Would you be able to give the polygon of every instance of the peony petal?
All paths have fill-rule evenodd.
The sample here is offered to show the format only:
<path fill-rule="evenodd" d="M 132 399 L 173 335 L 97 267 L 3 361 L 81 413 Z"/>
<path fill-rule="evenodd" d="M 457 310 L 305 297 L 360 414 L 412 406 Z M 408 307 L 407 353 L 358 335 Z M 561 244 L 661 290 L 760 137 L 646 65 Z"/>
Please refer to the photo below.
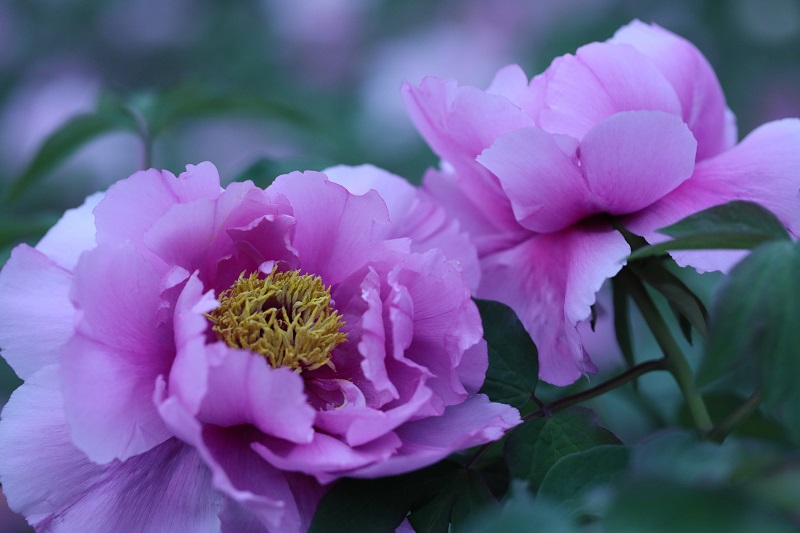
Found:
<path fill-rule="evenodd" d="M 300 375 L 287 368 L 272 368 L 260 355 L 244 350 L 235 350 L 222 343 L 216 343 L 205 348 L 216 353 L 215 362 L 208 370 L 208 389 L 197 417 L 205 423 L 224 427 L 251 424 L 266 434 L 295 443 L 310 443 L 313 438 L 313 427 L 316 411 L 307 403 L 303 380 Z"/>
<path fill-rule="evenodd" d="M 538 116 L 542 103 L 536 90 L 532 88 L 525 73 L 519 65 L 513 64 L 501 68 L 497 73 L 485 93 L 502 96 L 506 98 L 522 110 L 528 115 L 533 117 Z"/>
<path fill-rule="evenodd" d="M 429 370 L 433 376 L 426 383 L 442 400 L 446 406 L 463 401 L 467 395 L 455 369 L 461 364 L 462 353 L 482 340 L 481 320 L 476 307 L 458 274 L 439 251 L 432 250 L 423 254 L 412 254 L 388 276 L 389 285 L 404 287 L 413 302 L 413 337 L 410 344 L 404 351 L 405 358 Z M 392 329 L 397 329 L 398 325 L 393 323 Z"/>
<path fill-rule="evenodd" d="M 117 249 L 102 245 L 84 254 L 76 269 L 73 290 L 73 300 L 81 315 L 77 334 L 61 349 L 65 408 L 75 444 L 96 462 L 105 463 L 115 458 L 124 459 L 146 451 L 167 439 L 170 435 L 158 416 L 152 400 L 156 377 L 167 374 L 174 357 L 174 347 L 169 328 L 159 322 L 157 316 L 161 302 L 159 291 L 160 279 L 152 267 L 128 244 Z"/>
<path fill-rule="evenodd" d="M 514 216 L 511 204 L 505 196 L 499 211 L 492 205 L 488 205 L 479 199 L 486 198 L 485 187 L 481 181 L 475 181 L 465 176 L 460 176 L 450 171 L 441 171 L 429 168 L 424 178 L 423 189 L 438 205 L 442 206 L 449 217 L 458 221 L 460 227 L 467 232 L 476 249 L 479 257 L 514 245 L 525 239 L 529 231 L 519 225 Z"/>
<path fill-rule="evenodd" d="M 800 119 L 786 119 L 765 124 L 751 133 L 736 147 L 716 157 L 699 163 L 692 177 L 677 189 L 649 208 L 624 220 L 624 225 L 634 232 L 643 236 L 652 243 L 668 240 L 667 236 L 655 232 L 699 211 L 734 200 L 746 200 L 759 203 L 776 214 L 795 237 L 800 236 L 800 160 Z M 671 254 L 681 266 L 690 265 L 702 272 L 716 270 L 727 271 L 746 253 L 741 251 L 678 251 Z"/>
<path fill-rule="evenodd" d="M 0 333 L 0 347 L 3 357 L 21 379 L 26 379 L 42 367 L 59 362 L 58 349 L 73 335 L 74 309 L 69 297 L 72 275 L 40 252 L 24 244 L 16 247 L 0 273 Z"/>
<path fill-rule="evenodd" d="M 208 162 L 196 166 L 188 165 L 187 171 L 176 178 L 171 172 L 151 170 L 138 172 L 110 187 L 105 197 L 94 210 L 97 230 L 97 243 L 102 244 L 118 244 L 130 240 L 137 249 L 146 255 L 143 236 L 149 227 L 176 203 L 190 202 L 201 198 L 214 199 L 222 193 L 216 168 Z"/>
<path fill-rule="evenodd" d="M 90 462 L 85 455 L 72 445 L 63 412 L 57 366 L 49 366 L 39 371 L 15 392 L 3 412 L 3 419 L 0 423 L 0 481 L 12 508 L 21 513 L 39 530 L 66 531 L 143 531 L 162 532 L 219 530 L 218 513 L 222 499 L 210 486 L 210 473 L 193 449 L 172 438 L 144 454 L 134 457 L 123 463 L 117 462 L 102 466 Z"/>
<path fill-rule="evenodd" d="M 593 196 L 599 211 L 617 215 L 635 212 L 650 205 L 672 191 L 689 178 L 693 171 L 697 143 L 689 130 L 679 117 L 656 111 L 635 111 L 618 113 L 602 121 L 586 134 L 581 144 L 581 162 L 587 185 Z"/>
<path fill-rule="evenodd" d="M 212 486 L 234 502 L 227 502 L 220 517 L 227 522 L 225 530 L 229 531 L 245 522 L 252 525 L 252 521 L 243 520 L 241 515 L 246 511 L 253 514 L 265 526 L 267 531 L 282 532 L 301 532 L 303 522 L 299 515 L 297 503 L 288 479 L 297 475 L 283 473 L 271 466 L 251 450 L 251 443 L 258 433 L 250 427 L 226 428 L 201 425 L 181 404 L 177 398 L 164 396 L 164 385 L 162 381 L 155 396 L 159 411 L 165 422 L 176 435 L 193 446 L 212 473 Z"/>
<path fill-rule="evenodd" d="M 308 444 L 292 444 L 272 439 L 266 438 L 252 444 L 253 450 L 277 468 L 285 471 L 306 473 L 315 476 L 323 485 L 337 478 L 340 471 L 348 471 L 384 461 L 390 458 L 403 443 L 394 433 L 388 433 L 361 446 L 351 447 L 340 440 L 317 431 L 312 442 Z"/>
<path fill-rule="evenodd" d="M 732 147 L 736 140 L 736 130 L 735 121 L 726 106 L 725 98 L 717 78 L 710 64 L 697 48 L 688 41 L 654 24 L 650 25 L 635 20 L 616 32 L 610 43 L 631 45 L 654 62 L 674 88 L 683 108 L 682 118 L 688 125 L 698 143 L 697 156 L 698 161 L 714 156 Z"/>
<path fill-rule="evenodd" d="M 517 129 L 534 125 L 532 119 L 507 98 L 494 94 L 488 94 L 476 88 L 468 86 L 459 87 L 454 80 L 442 80 L 426 76 L 418 88 L 406 83 L 402 89 L 403 97 L 412 120 L 424 138 L 438 155 L 458 168 L 462 166 L 474 166 L 475 157 L 502 135 Z"/>
<path fill-rule="evenodd" d="M 498 281 L 494 283 L 483 283 L 477 297 L 503 302 L 514 309 L 538 348 L 540 379 L 557 385 L 569 385 L 586 372 L 593 372 L 594 368 L 583 349 L 576 325 L 590 316 L 590 308 L 604 281 L 614 276 L 621 268 L 630 249 L 622 236 L 609 228 L 582 224 L 558 233 L 536 235 L 515 248 L 486 257 L 483 261 L 485 279 Z"/>
<path fill-rule="evenodd" d="M 478 161 L 498 177 L 511 203 L 516 218 L 522 226 L 536 232 L 548 232 L 561 230 L 589 215 L 597 212 L 591 194 L 586 185 L 576 160 L 563 152 L 555 137 L 538 128 L 525 128 L 502 137 L 478 157 Z"/>
<path fill-rule="evenodd" d="M 545 72 L 546 84 L 544 99 L 546 107 L 540 113 L 538 125 L 549 132 L 563 134 L 580 139 L 596 124 L 605 118 L 622 111 L 645 110 L 661 111 L 682 117 L 682 109 L 674 89 L 652 61 L 629 45 L 602 43 L 591 43 L 578 49 L 575 55 L 567 55 L 557 58 Z"/>
<path fill-rule="evenodd" d="M 395 475 L 427 466 L 445 458 L 453 452 L 500 439 L 507 430 L 521 423 L 519 412 L 512 407 L 503 404 L 493 403 L 484 395 L 477 395 L 458 405 L 448 407 L 442 416 L 425 418 L 405 424 L 396 431 L 403 441 L 403 447 L 388 460 L 373 464 L 347 473 L 348 477 L 370 478 Z"/>
<path fill-rule="evenodd" d="M 371 192 L 361 196 L 352 195 L 343 187 L 327 180 L 324 174 L 312 172 L 302 173 L 294 172 L 277 178 L 267 191 L 272 194 L 285 196 L 292 206 L 296 221 L 294 237 L 292 243 L 300 258 L 302 271 L 320 275 L 326 285 L 335 285 L 370 261 L 376 261 L 390 253 L 390 244 L 380 239 L 381 230 L 376 227 L 389 222 L 385 204 L 377 193 Z M 308 194 L 311 189 L 315 194 Z M 402 246 L 407 249 L 407 243 Z"/>
<path fill-rule="evenodd" d="M 104 193 L 97 193 L 86 198 L 85 202 L 78 208 L 67 210 L 61 218 L 45 235 L 36 245 L 36 249 L 43 253 L 56 263 L 69 271 L 73 270 L 81 253 L 86 250 L 92 249 L 96 245 L 94 216 L 92 212 L 95 207 L 104 198 Z"/>
<path fill-rule="evenodd" d="M 435 202 L 425 191 L 415 188 L 405 180 L 395 175 L 371 165 L 364 165 L 356 167 L 336 166 L 323 171 L 331 181 L 341 184 L 353 194 L 362 195 L 371 190 L 376 190 L 386 203 L 392 224 L 387 226 L 387 233 L 384 237 L 390 239 L 408 237 L 412 239 L 411 250 L 415 252 L 423 252 L 436 248 L 442 249 L 449 260 L 456 261 L 462 269 L 468 284 L 472 289 L 477 288 L 480 272 L 476 251 L 467 234 L 460 231 L 458 223 L 450 218 L 442 207 L 438 206 Z"/>

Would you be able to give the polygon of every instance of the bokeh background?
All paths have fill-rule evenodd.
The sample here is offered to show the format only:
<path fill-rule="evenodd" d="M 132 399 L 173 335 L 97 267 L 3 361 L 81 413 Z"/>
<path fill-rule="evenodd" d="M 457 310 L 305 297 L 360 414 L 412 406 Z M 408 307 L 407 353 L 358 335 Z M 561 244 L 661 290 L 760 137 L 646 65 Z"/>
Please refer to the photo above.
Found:
<path fill-rule="evenodd" d="M 424 75 L 457 78 L 461 83 L 485 87 L 500 66 L 518 62 L 530 76 L 544 69 L 552 59 L 590 41 L 608 39 L 615 29 L 635 18 L 659 24 L 693 41 L 705 54 L 717 72 L 738 122 L 741 136 L 767 120 L 800 115 L 800 0 L 527 0 L 166 0 L 1 0 L 0 5 L 0 196 L 0 265 L 18 242 L 35 242 L 65 209 L 80 204 L 84 197 L 148 165 L 178 173 L 188 163 L 212 160 L 226 181 L 248 178 L 265 183 L 275 175 L 290 170 L 321 169 L 333 164 L 374 163 L 418 183 L 426 167 L 436 164 L 436 159 L 417 134 L 405 114 L 399 91 L 401 81 L 419 82 Z M 133 117 L 135 128 L 112 126 L 75 133 L 69 138 L 85 140 L 74 147 L 51 142 L 49 153 L 39 154 L 47 138 L 81 115 L 109 117 L 109 109 L 123 109 Z M 5 508 L 0 497 L 0 532 L 27 531 L 24 521 Z M 0 369 L 0 404 L 4 403 L 20 380 L 4 364 Z M 28 186 L 14 187 L 23 175 Z"/>

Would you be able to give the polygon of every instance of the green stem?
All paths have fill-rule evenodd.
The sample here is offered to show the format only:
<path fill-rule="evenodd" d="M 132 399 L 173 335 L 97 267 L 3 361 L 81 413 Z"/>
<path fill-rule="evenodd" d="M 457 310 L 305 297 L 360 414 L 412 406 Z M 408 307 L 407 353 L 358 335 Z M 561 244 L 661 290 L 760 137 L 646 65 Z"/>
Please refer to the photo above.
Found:
<path fill-rule="evenodd" d="M 706 436 L 712 429 L 713 425 L 705 404 L 696 387 L 693 371 L 682 351 L 652 299 L 639 279 L 629 271 L 626 266 L 619 274 L 620 279 L 638 307 L 661 349 L 664 354 L 666 369 L 670 371 L 682 391 L 696 428 L 701 435 Z"/>
<path fill-rule="evenodd" d="M 721 442 L 746 419 L 752 415 L 758 409 L 763 397 L 762 390 L 758 389 L 732 412 L 722 420 L 709 432 L 708 437 L 717 442 Z"/>

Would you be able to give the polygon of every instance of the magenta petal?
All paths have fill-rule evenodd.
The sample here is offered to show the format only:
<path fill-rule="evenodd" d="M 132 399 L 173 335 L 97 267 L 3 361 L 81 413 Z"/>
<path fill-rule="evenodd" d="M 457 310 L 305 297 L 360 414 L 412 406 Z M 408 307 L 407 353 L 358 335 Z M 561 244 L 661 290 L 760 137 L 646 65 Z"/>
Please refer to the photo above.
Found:
<path fill-rule="evenodd" d="M 403 97 L 412 120 L 434 151 L 444 159 L 457 166 L 472 165 L 475 157 L 494 142 L 497 137 L 520 128 L 533 125 L 533 120 L 516 105 L 503 96 L 488 94 L 476 88 L 468 86 L 458 87 L 454 80 L 441 80 L 427 76 L 418 88 L 406 83 L 402 89 Z"/>
<path fill-rule="evenodd" d="M 20 245 L 15 248 L 0 274 L 0 345 L 3 357 L 23 380 L 46 365 L 58 363 L 58 349 L 73 335 L 74 309 L 69 297 L 72 275 L 38 251 L 26 245 Z"/>
<path fill-rule="evenodd" d="M 494 94 L 502 96 L 506 98 L 521 109 L 528 115 L 532 117 L 537 117 L 542 107 L 542 103 L 539 92 L 529 82 L 526 74 L 519 65 L 513 64 L 502 68 L 497 72 L 486 92 L 488 94 Z"/>
<path fill-rule="evenodd" d="M 654 24 L 649 25 L 636 20 L 618 30 L 609 42 L 614 43 L 629 44 L 653 61 L 675 89 L 683 109 L 683 119 L 688 125 L 698 142 L 697 161 L 714 156 L 732 147 L 737 138 L 735 122 L 726 107 L 725 99 L 718 80 L 710 64 L 697 48 L 688 41 Z"/>
<path fill-rule="evenodd" d="M 458 405 L 448 407 L 442 416 L 431 417 L 405 424 L 397 431 L 403 443 L 397 454 L 387 460 L 347 473 L 349 477 L 371 478 L 394 475 L 423 467 L 434 463 L 446 457 L 455 451 L 497 440 L 502 437 L 505 431 L 521 423 L 518 411 L 506 405 L 492 402 L 484 395 L 477 395 Z"/>
<path fill-rule="evenodd" d="M 696 142 L 692 134 L 679 117 L 656 111 L 635 111 L 616 114 L 602 121 L 586 134 L 581 144 L 581 162 L 587 185 L 595 199 L 599 211 L 616 215 L 631 213 L 646 207 L 673 190 L 690 177 L 694 169 Z"/>
<path fill-rule="evenodd" d="M 485 279 L 502 281 L 482 285 L 477 297 L 500 301 L 513 308 L 537 345 L 539 356 L 540 378 L 555 385 L 569 385 L 585 373 L 595 370 L 584 350 L 576 327 L 579 321 L 589 319 L 591 306 L 595 301 L 596 295 L 605 280 L 614 276 L 621 268 L 630 249 L 622 236 L 609 228 L 588 226 L 576 226 L 558 233 L 537 235 L 512 249 L 489 256 L 483 260 Z"/>
<path fill-rule="evenodd" d="M 555 137 L 538 128 L 525 128 L 502 137 L 478 157 L 478 161 L 497 176 L 512 205 L 515 217 L 521 225 L 533 231 L 542 232 L 558 231 L 595 212 L 591 194 L 586 185 L 577 162 L 560 148 Z"/>
<path fill-rule="evenodd" d="M 667 240 L 668 236 L 655 232 L 703 209 L 735 200 L 746 200 L 756 202 L 773 211 L 795 237 L 800 236 L 800 158 L 800 119 L 787 119 L 768 123 L 755 130 L 734 148 L 714 158 L 700 162 L 691 178 L 661 200 L 640 213 L 628 217 L 623 223 L 632 231 L 643 236 L 651 243 Z M 742 251 L 686 252 L 678 251 L 671 254 L 681 266 L 691 265 L 700 271 L 728 270 L 743 256 Z"/>
<path fill-rule="evenodd" d="M 168 373 L 174 354 L 171 331 L 156 319 L 160 305 L 159 278 L 151 266 L 133 250 L 133 246 L 127 245 L 117 249 L 104 245 L 84 254 L 76 269 L 72 298 L 82 314 L 77 333 L 62 349 L 62 373 L 66 411 L 75 444 L 96 462 L 105 463 L 115 458 L 124 459 L 148 450 L 171 436 L 159 417 L 152 400 L 156 377 Z"/>
<path fill-rule="evenodd" d="M 222 498 L 211 488 L 210 473 L 194 450 L 173 438 L 146 453 L 132 458 L 123 463 L 117 462 L 102 466 L 92 463 L 72 444 L 64 417 L 56 366 L 43 368 L 15 392 L 3 412 L 3 419 L 0 423 L 0 480 L 11 507 L 25 516 L 40 531 L 147 531 L 167 533 L 177 531 L 213 531 L 219 528 L 218 514 Z"/>
<path fill-rule="evenodd" d="M 285 196 L 291 204 L 296 222 L 292 243 L 301 259 L 301 270 L 321 276 L 325 284 L 332 285 L 339 283 L 367 263 L 381 259 L 389 252 L 391 241 L 384 241 L 379 237 L 381 232 L 377 227 L 389 223 L 386 205 L 375 191 L 359 196 L 353 195 L 340 185 L 329 181 L 324 174 L 311 172 L 303 173 L 295 172 L 277 178 L 267 191 L 272 194 Z M 401 246 L 407 249 L 407 243 Z"/>
<path fill-rule="evenodd" d="M 460 230 L 458 223 L 448 216 L 444 209 L 440 206 L 424 191 L 414 187 L 404 179 L 371 165 L 363 165 L 356 167 L 337 166 L 323 171 L 331 180 L 342 185 L 354 194 L 360 195 L 372 190 L 377 191 L 386 203 L 392 224 L 387 226 L 386 239 L 408 237 L 412 238 L 411 251 L 422 252 L 436 248 L 442 249 L 449 260 L 457 261 L 463 271 L 468 284 L 472 289 L 477 288 L 480 274 L 476 251 L 468 236 Z"/>
<path fill-rule="evenodd" d="M 153 169 L 139 172 L 124 180 L 118 182 L 109 189 L 105 197 L 94 210 L 97 230 L 97 243 L 118 244 L 130 240 L 140 251 L 146 249 L 142 239 L 147 229 L 176 203 L 190 202 L 202 198 L 212 199 L 218 197 L 222 191 L 220 187 L 219 177 L 214 166 L 209 163 L 202 163 L 197 166 L 187 165 L 187 171 L 178 178 L 166 171 L 157 171 Z"/>
<path fill-rule="evenodd" d="M 555 60 L 545 73 L 546 85 L 544 99 L 546 107 L 540 113 L 539 126 L 549 132 L 565 134 L 580 140 L 596 124 L 605 118 L 622 111 L 643 110 L 655 110 L 682 116 L 681 106 L 675 91 L 653 62 L 631 46 L 605 43 L 593 43 L 579 48 L 575 55 L 566 55 Z"/>
<path fill-rule="evenodd" d="M 160 414 L 171 430 L 183 440 L 192 445 L 211 471 L 213 486 L 237 504 L 228 503 L 220 516 L 228 522 L 227 531 L 244 522 L 252 525 L 252 521 L 243 520 L 239 507 L 254 515 L 270 531 L 303 532 L 297 505 L 286 475 L 271 466 L 250 449 L 251 436 L 244 427 L 238 433 L 235 428 L 228 429 L 209 426 L 204 428 L 181 404 L 176 398 L 163 398 L 163 384 L 156 396 Z"/>
<path fill-rule="evenodd" d="M 300 472 L 315 476 L 322 483 L 328 483 L 337 477 L 337 473 L 356 469 L 373 463 L 386 461 L 395 453 L 402 443 L 395 433 L 388 433 L 359 447 L 350 446 L 340 440 L 317 431 L 312 442 L 308 444 L 292 444 L 271 439 L 265 439 L 252 445 L 254 450 L 271 464 L 282 470 Z"/>
<path fill-rule="evenodd" d="M 316 411 L 307 403 L 303 379 L 296 373 L 286 368 L 273 368 L 259 355 L 243 350 L 234 350 L 222 343 L 216 343 L 205 349 L 216 352 L 215 363 L 208 370 L 208 388 L 198 418 L 203 422 L 225 427 L 248 424 L 252 424 L 266 434 L 297 443 L 309 443 L 313 438 L 313 425 Z"/>
<path fill-rule="evenodd" d="M 61 218 L 45 235 L 36 245 L 36 249 L 42 252 L 57 264 L 70 271 L 74 268 L 81 253 L 95 247 L 95 227 L 93 210 L 104 197 L 104 193 L 97 193 L 86 198 L 85 202 L 78 208 L 67 210 Z"/>

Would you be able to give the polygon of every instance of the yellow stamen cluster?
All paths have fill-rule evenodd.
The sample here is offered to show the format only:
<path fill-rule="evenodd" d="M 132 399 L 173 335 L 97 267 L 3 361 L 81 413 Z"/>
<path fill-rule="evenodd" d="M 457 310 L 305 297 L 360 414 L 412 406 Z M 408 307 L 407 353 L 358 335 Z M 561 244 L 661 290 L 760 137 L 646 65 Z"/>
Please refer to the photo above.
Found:
<path fill-rule="evenodd" d="M 258 271 L 247 277 L 242 274 L 230 288 L 219 295 L 220 306 L 207 316 L 214 325 L 212 329 L 220 340 L 232 347 L 250 350 L 263 356 L 273 368 L 288 367 L 298 372 L 317 369 L 325 365 L 335 370 L 330 353 L 338 345 L 346 341 L 347 335 L 339 331 L 344 324 L 341 315 L 331 307 L 330 291 L 318 276 L 302 275 L 298 271 L 278 272 L 274 269 L 266 278 L 260 280 Z"/>

